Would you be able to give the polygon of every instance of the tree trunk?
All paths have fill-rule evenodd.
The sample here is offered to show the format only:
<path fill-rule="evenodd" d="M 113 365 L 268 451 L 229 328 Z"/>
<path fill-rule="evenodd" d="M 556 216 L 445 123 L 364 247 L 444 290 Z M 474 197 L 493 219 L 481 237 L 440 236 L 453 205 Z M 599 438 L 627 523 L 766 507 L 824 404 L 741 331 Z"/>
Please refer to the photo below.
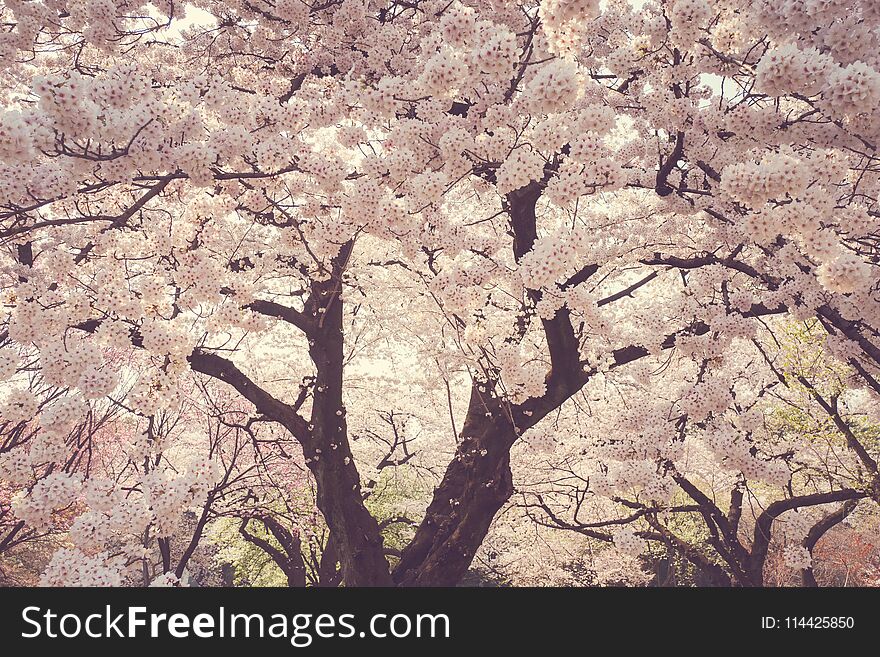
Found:
<path fill-rule="evenodd" d="M 401 585 L 424 586 L 451 586 L 457 584 L 467 571 L 496 514 L 513 494 L 512 474 L 510 468 L 510 448 L 521 433 L 532 426 L 581 388 L 588 378 L 579 361 L 579 344 L 571 324 L 569 310 L 562 307 L 551 320 L 541 320 L 551 358 L 551 371 L 546 380 L 547 389 L 544 395 L 515 406 L 504 403 L 492 394 L 493 385 L 473 383 L 468 410 L 455 458 L 450 463 L 412 542 L 405 548 L 394 574 L 394 581 Z M 514 237 L 513 252 L 517 262 L 532 248 L 537 238 L 535 206 L 543 188 L 535 182 L 506 196 L 505 206 L 510 218 Z M 526 290 L 531 303 L 537 303 L 541 297 L 538 291 Z"/>
<path fill-rule="evenodd" d="M 342 578 L 342 573 L 337 566 L 339 559 L 336 547 L 336 543 L 332 534 L 330 534 L 320 558 L 318 565 L 317 580 L 317 586 L 328 588 L 336 588 L 341 584 Z"/>
<path fill-rule="evenodd" d="M 342 397 L 344 356 L 343 349 L 341 285 L 334 279 L 312 284 L 312 298 L 316 300 L 317 327 L 310 335 L 310 354 L 317 370 L 310 425 L 310 439 L 303 446 L 308 465 L 316 480 L 317 503 L 333 536 L 343 573 L 344 583 L 348 586 L 391 586 L 392 582 L 378 523 L 364 506 L 359 474 L 354 463 L 347 436 L 347 424 Z"/>
<path fill-rule="evenodd" d="M 474 386 L 458 449 L 434 495 L 425 517 L 412 541 L 404 550 L 394 576 L 395 583 L 405 586 L 455 586 L 466 573 L 496 514 L 514 492 L 508 452 L 516 437 L 513 427 L 498 400 Z"/>

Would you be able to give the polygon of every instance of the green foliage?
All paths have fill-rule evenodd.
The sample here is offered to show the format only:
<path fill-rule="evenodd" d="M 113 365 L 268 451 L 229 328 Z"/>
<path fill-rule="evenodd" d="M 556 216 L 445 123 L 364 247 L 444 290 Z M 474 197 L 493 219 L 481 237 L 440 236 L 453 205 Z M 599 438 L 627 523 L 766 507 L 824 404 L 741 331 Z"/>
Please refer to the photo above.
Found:
<path fill-rule="evenodd" d="M 265 552 L 242 537 L 238 530 L 242 520 L 234 518 L 221 518 L 213 522 L 205 540 L 219 547 L 213 558 L 217 564 L 231 564 L 234 569 L 234 586 L 274 587 L 287 585 L 287 580 L 283 572 Z M 274 538 L 260 523 L 250 523 L 248 527 L 249 532 L 277 546 Z"/>
<path fill-rule="evenodd" d="M 776 334 L 779 350 L 778 363 L 788 388 L 802 397 L 804 404 L 792 404 L 773 399 L 768 400 L 763 407 L 768 434 L 819 447 L 823 446 L 835 450 L 847 450 L 847 441 L 829 414 L 814 402 L 816 394 L 828 403 L 838 399 L 845 401 L 851 392 L 848 384 L 853 374 L 852 368 L 829 355 L 825 345 L 827 334 L 816 320 L 787 324 Z M 863 416 L 844 413 L 842 408 L 841 416 L 859 441 L 868 451 L 876 453 L 880 444 L 880 425 Z"/>
<path fill-rule="evenodd" d="M 414 500 L 430 499 L 430 489 L 412 470 L 401 468 L 388 468 L 382 470 L 365 503 L 367 508 L 380 524 L 386 548 L 393 552 L 401 550 L 407 545 L 414 533 L 414 524 L 409 514 Z"/>
<path fill-rule="evenodd" d="M 848 389 L 847 382 L 852 373 L 851 368 L 830 356 L 827 351 L 825 345 L 827 334 L 817 320 L 811 320 L 803 322 L 788 323 L 775 332 L 779 353 L 777 363 L 786 379 L 786 384 L 794 389 L 806 391 L 803 379 L 821 395 L 827 397 L 843 394 Z"/>

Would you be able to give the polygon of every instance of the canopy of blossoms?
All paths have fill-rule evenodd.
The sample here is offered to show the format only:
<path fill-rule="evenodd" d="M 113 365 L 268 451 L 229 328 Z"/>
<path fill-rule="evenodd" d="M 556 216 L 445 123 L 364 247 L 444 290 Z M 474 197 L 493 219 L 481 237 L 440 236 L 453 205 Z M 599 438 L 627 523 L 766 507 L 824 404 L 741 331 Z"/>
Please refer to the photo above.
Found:
<path fill-rule="evenodd" d="M 810 584 L 815 546 L 838 523 L 862 516 L 877 529 L 880 388 L 880 4 L 872 0 L 542 0 L 195 0 L 189 4 L 119 0 L 4 0 L 0 17 L 0 555 L 40 544 L 43 584 L 177 584 L 202 566 L 224 530 L 269 556 L 292 584 L 454 585 L 490 553 L 529 554 L 523 531 L 607 547 L 636 561 L 660 546 L 720 585 L 762 585 L 774 549 Z"/>

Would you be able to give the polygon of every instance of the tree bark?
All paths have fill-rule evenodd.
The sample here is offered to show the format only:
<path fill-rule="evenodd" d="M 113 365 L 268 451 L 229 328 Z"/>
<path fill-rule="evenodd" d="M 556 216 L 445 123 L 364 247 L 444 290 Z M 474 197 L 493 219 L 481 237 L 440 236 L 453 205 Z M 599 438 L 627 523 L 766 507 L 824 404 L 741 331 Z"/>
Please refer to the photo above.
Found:
<path fill-rule="evenodd" d="M 516 437 L 514 429 L 499 400 L 474 386 L 456 455 L 450 463 L 440 484 L 412 541 L 404 550 L 394 574 L 395 583 L 406 586 L 455 586 L 466 573 L 496 514 L 513 493 L 512 475 L 510 470 L 509 451 Z"/>
<path fill-rule="evenodd" d="M 393 577 L 396 584 L 412 586 L 452 586 L 458 583 L 467 571 L 495 516 L 514 492 L 510 466 L 510 449 L 521 433 L 562 403 L 583 386 L 587 379 L 579 360 L 579 344 L 571 324 L 568 310 L 564 308 L 558 311 L 553 319 L 542 321 L 551 359 L 551 371 L 548 376 L 546 394 L 516 407 L 494 396 L 494 382 L 474 382 L 458 449 L 433 497 L 413 540 L 403 551 Z M 542 190 L 541 185 L 535 182 L 506 196 L 505 205 L 514 235 L 513 252 L 517 261 L 532 248 L 537 237 L 535 207 Z M 528 297 L 534 303 L 540 299 L 540 292 L 527 290 Z"/>
<path fill-rule="evenodd" d="M 330 533 L 317 566 L 317 586 L 325 588 L 337 588 L 342 582 L 342 571 L 338 569 L 339 558 L 336 547 L 336 542 Z"/>
<path fill-rule="evenodd" d="M 303 445 L 309 468 L 316 479 L 317 503 L 333 536 L 343 573 L 344 583 L 349 586 L 392 586 L 390 568 L 384 552 L 383 539 L 377 522 L 364 505 L 359 474 L 354 463 L 347 435 L 346 412 L 343 403 L 343 375 L 344 363 L 342 319 L 341 281 L 332 279 L 312 284 L 313 308 L 317 319 L 314 329 L 309 332 L 311 357 L 317 370 L 310 422 L 310 437 Z M 334 267 L 341 275 L 341 268 Z"/>
<path fill-rule="evenodd" d="M 277 399 L 252 381 L 231 362 L 219 356 L 196 349 L 189 358 L 194 370 L 226 382 L 254 404 L 259 412 L 283 425 L 300 443 L 308 466 L 316 481 L 316 501 L 333 536 L 345 584 L 349 586 L 392 586 L 390 568 L 384 553 L 383 539 L 377 522 L 365 507 L 360 485 L 360 478 L 349 446 L 343 398 L 344 341 L 343 330 L 342 276 L 353 248 L 353 241 L 348 241 L 332 261 L 325 280 L 312 280 L 310 294 L 301 312 L 270 302 L 256 302 L 250 307 L 257 312 L 282 319 L 303 331 L 309 341 L 309 353 L 316 369 L 311 415 L 308 423 L 298 412 L 298 408 Z"/>

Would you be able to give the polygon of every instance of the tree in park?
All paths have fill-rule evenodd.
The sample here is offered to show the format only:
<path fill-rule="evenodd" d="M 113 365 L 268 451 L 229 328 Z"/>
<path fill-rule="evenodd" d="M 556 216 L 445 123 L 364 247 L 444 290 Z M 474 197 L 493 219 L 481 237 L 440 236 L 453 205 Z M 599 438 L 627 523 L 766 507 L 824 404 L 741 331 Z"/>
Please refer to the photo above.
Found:
<path fill-rule="evenodd" d="M 515 547 L 517 530 L 572 535 L 643 559 L 659 550 L 717 585 L 764 585 L 767 557 L 776 550 L 813 585 L 812 556 L 821 538 L 850 517 L 875 515 L 880 495 L 880 296 L 877 189 L 880 184 L 880 5 L 870 0 L 741 1 L 257 0 L 170 2 L 7 0 L 1 6 L 0 220 L 2 315 L 0 438 L 0 559 L 34 541 L 54 541 L 41 576 L 47 584 L 178 583 L 210 549 L 210 536 L 232 533 L 276 564 L 290 585 L 424 586 L 460 584 L 490 541 Z"/>

